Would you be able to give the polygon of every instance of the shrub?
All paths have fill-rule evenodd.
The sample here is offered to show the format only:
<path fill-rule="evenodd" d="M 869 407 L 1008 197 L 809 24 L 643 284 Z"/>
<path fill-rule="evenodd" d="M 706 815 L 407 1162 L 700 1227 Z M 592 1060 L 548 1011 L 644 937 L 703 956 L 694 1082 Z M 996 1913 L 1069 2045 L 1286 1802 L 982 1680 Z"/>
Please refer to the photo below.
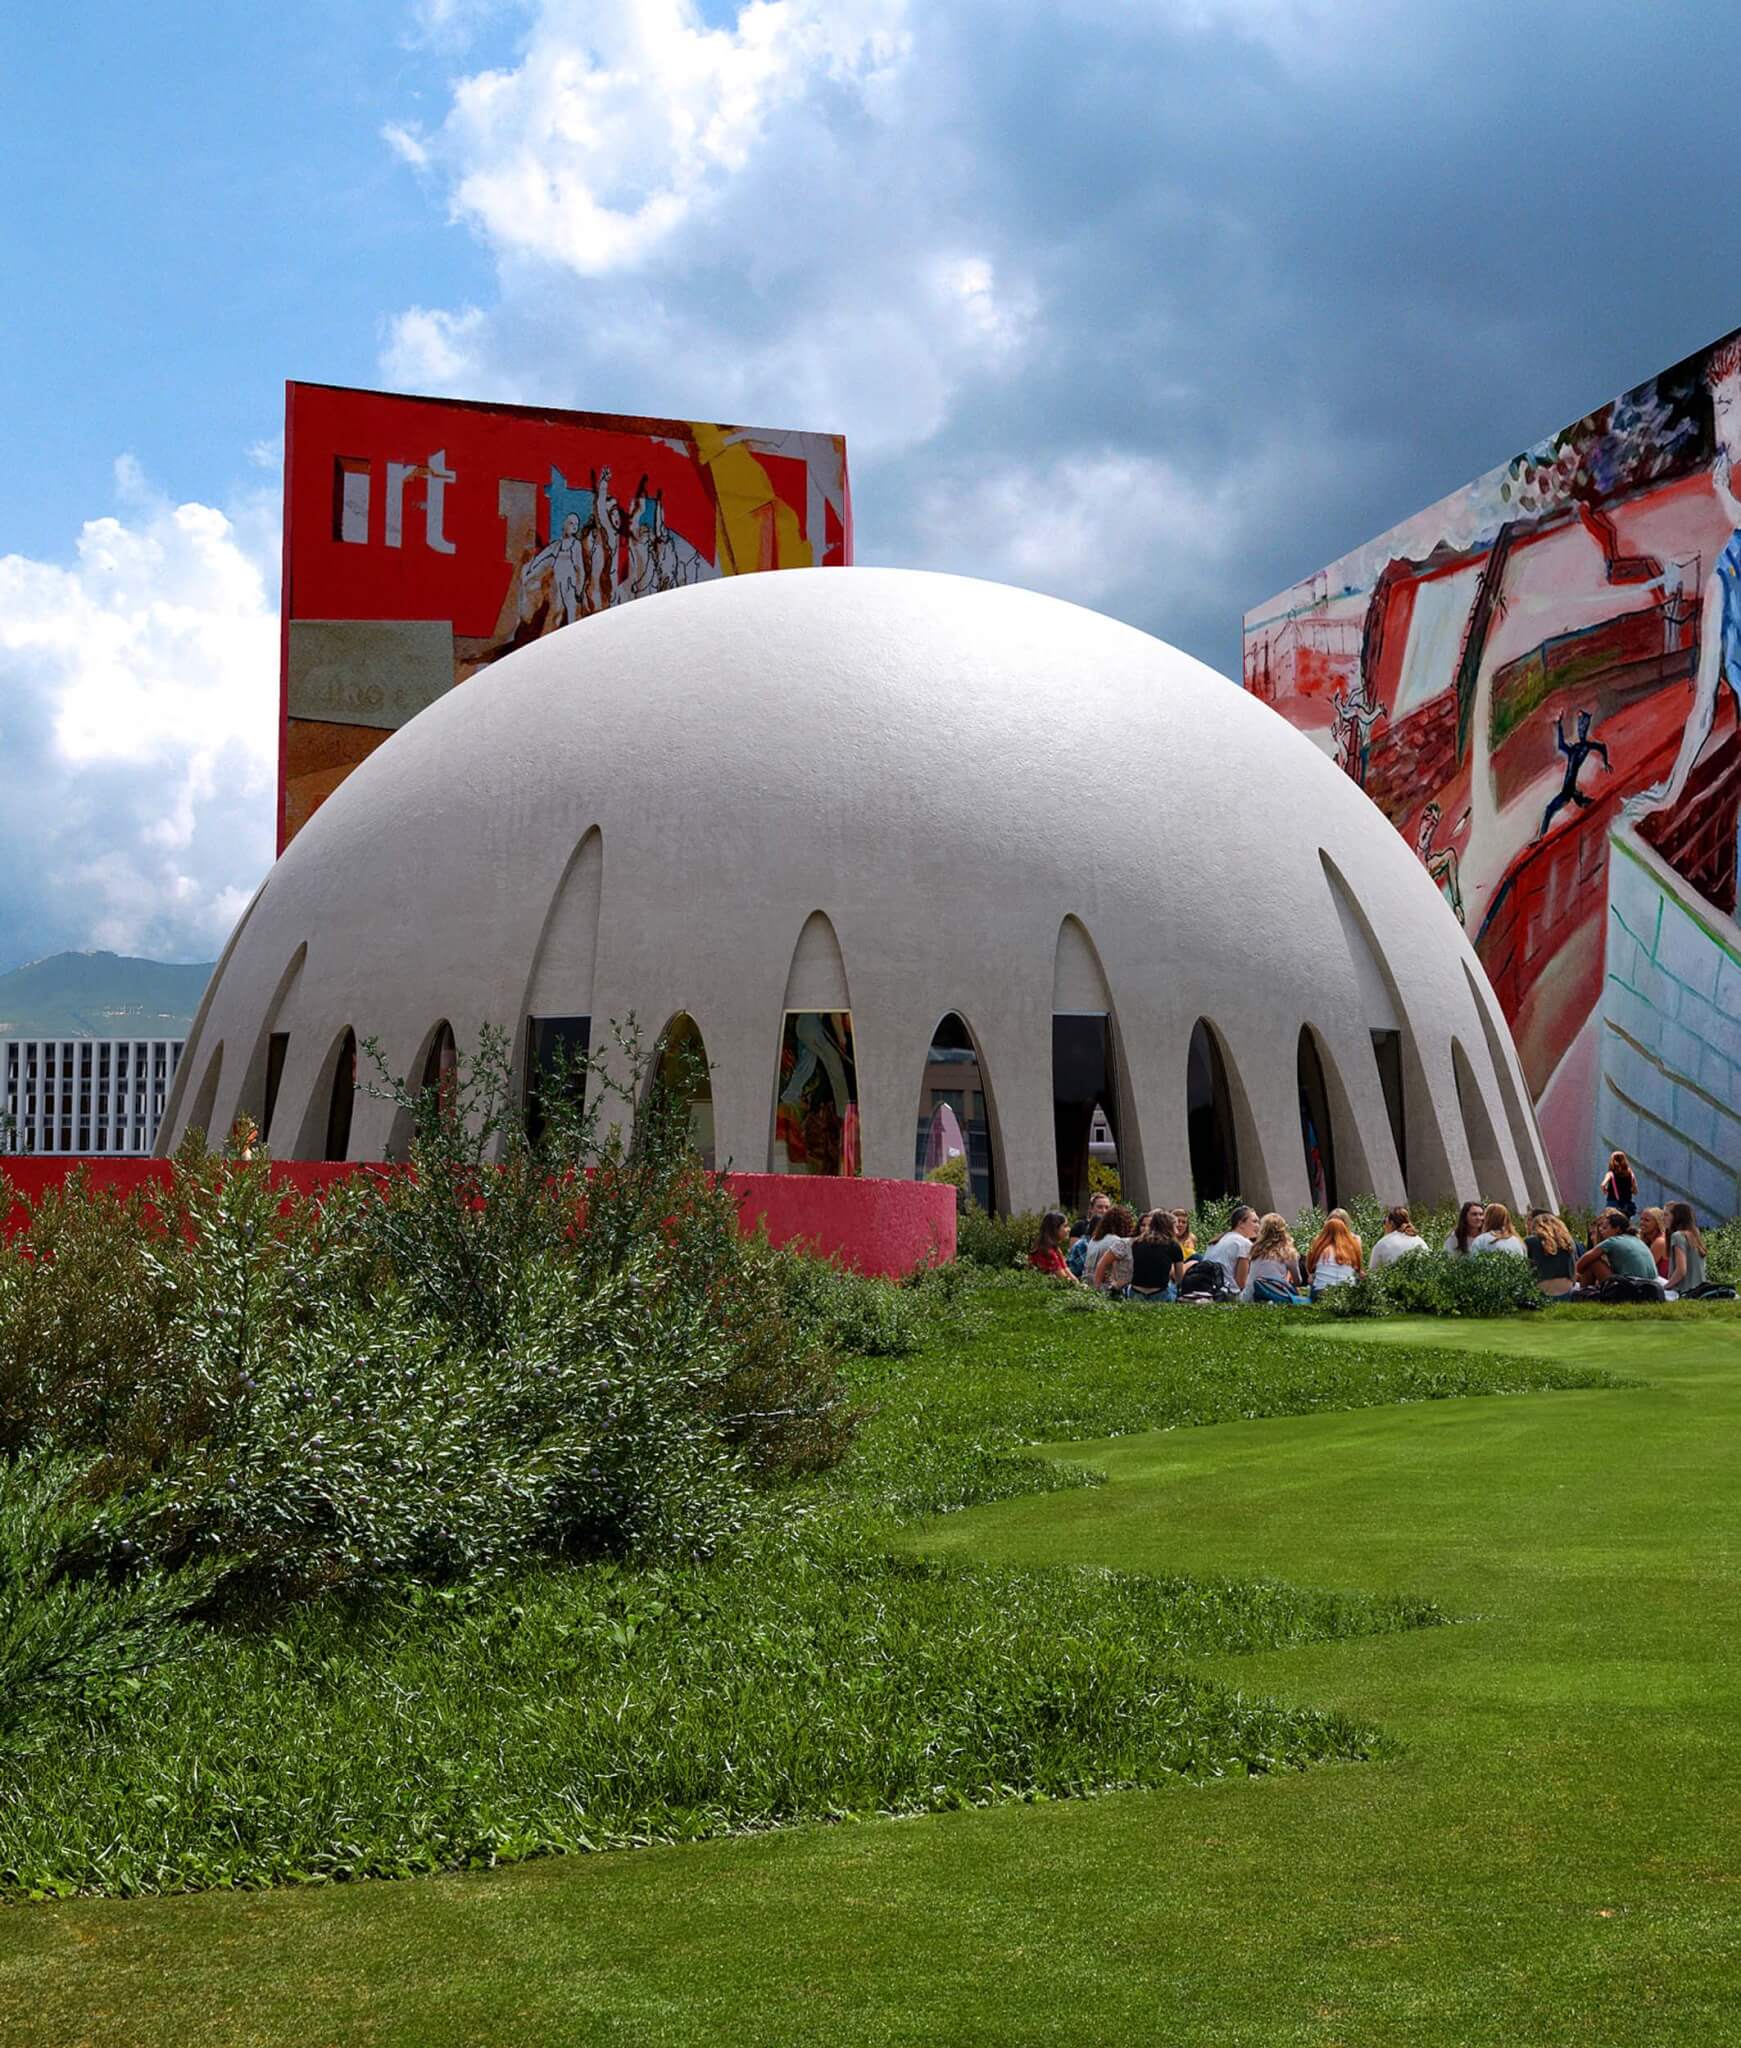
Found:
<path fill-rule="evenodd" d="M 1088 1184 L 1090 1196 L 1104 1192 L 1114 1203 L 1122 1201 L 1124 1195 L 1122 1177 L 1117 1167 L 1108 1162 L 1091 1158 L 1088 1167 Z"/>
<path fill-rule="evenodd" d="M 1542 1308 L 1543 1298 L 1528 1260 L 1501 1253 L 1460 1258 L 1429 1250 L 1407 1254 L 1370 1282 L 1386 1306 L 1395 1313 L 1452 1316 L 1495 1316 Z"/>
<path fill-rule="evenodd" d="M 1006 1216 L 992 1215 L 972 1205 L 957 1221 L 957 1257 L 975 1265 L 1002 1270 L 1024 1263 L 1038 1237 L 1041 1218 L 1039 1212 L 1024 1212 Z"/>
<path fill-rule="evenodd" d="M 183 1620 L 190 1603 L 205 1590 L 198 1574 L 172 1580 L 155 1567 L 130 1537 L 117 1540 L 101 1531 L 97 1510 L 81 1496 L 82 1467 L 77 1459 L 22 1457 L 0 1462 L 0 1740 L 8 1739 L 83 1693 L 176 1655 L 191 1644 Z"/>
<path fill-rule="evenodd" d="M 1741 1285 L 1741 1217 L 1736 1217 L 1704 1233 L 1708 1274 L 1711 1279 L 1733 1285 Z"/>
<path fill-rule="evenodd" d="M 312 1203 L 272 1184 L 264 1161 L 187 1154 L 156 1211 L 70 1193 L 41 1204 L 0 1260 L 0 1391 L 9 1448 L 83 1454 L 112 1538 L 125 1520 L 166 1568 L 222 1558 L 218 1599 L 250 1608 L 328 1589 L 501 1573 L 526 1554 L 702 1557 L 748 1518 L 751 1486 L 837 1458 L 853 1426 L 831 1352 L 851 1292 L 854 1337 L 895 1343 L 908 1308 L 895 1287 L 870 1300 L 836 1276 L 831 1316 L 800 1299 L 791 1273 L 744 1243 L 731 1194 L 703 1171 L 688 1143 L 687 1084 L 649 1078 L 631 1028 L 622 1083 L 596 1063 L 545 1102 L 542 1130 L 529 1135 L 511 1093 L 506 1040 L 488 1035 L 443 1090 L 413 1094 L 385 1076 L 378 1085 L 412 1125 L 411 1170 L 371 1185 L 357 1178 Z M 633 1103 L 632 1133 L 599 1127 L 615 1102 Z"/>

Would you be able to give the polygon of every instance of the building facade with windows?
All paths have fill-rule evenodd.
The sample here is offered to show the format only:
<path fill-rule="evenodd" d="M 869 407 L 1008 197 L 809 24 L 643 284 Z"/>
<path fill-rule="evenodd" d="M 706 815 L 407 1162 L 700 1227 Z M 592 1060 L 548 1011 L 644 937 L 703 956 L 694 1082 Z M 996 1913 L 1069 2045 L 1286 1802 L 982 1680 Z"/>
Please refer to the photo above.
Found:
<path fill-rule="evenodd" d="M 0 1151 L 16 1154 L 152 1154 L 184 1043 L 181 1039 L 61 1038 L 0 1039 Z"/>
<path fill-rule="evenodd" d="M 430 1088 L 491 1029 L 504 1034 L 529 1101 L 560 1048 L 610 1048 L 613 1023 L 637 1019 L 645 1044 L 685 1049 L 696 1145 L 721 1169 L 910 1179 L 925 1166 L 920 1134 L 946 1114 L 965 1139 L 974 1193 L 1002 1210 L 1073 1206 L 1084 1196 L 1098 1108 L 1128 1197 L 1140 1205 L 1233 1195 L 1292 1214 L 1309 1200 L 1492 1198 L 1520 1207 L 1555 1194 L 1508 1034 L 1485 974 L 1433 881 L 1372 803 L 1301 733 L 1234 683 L 1152 637 L 1054 598 L 954 576 L 854 569 L 721 579 L 599 613 L 529 644 L 442 698 L 374 751 L 297 835 L 242 916 L 195 1020 L 158 1149 L 250 1114 L 280 1158 L 402 1157 L 410 1118 L 370 1085 L 369 1040 L 393 1074 Z"/>

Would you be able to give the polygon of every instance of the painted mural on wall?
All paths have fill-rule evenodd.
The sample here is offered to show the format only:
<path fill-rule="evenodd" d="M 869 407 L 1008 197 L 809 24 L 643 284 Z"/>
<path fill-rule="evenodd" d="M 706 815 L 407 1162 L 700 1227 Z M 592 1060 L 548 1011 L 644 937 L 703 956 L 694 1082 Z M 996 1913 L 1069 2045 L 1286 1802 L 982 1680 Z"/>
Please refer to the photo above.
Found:
<path fill-rule="evenodd" d="M 1724 1161 L 1707 1109 L 1741 1109 L 1741 1004 L 1723 1018 L 1724 961 L 1741 967 L 1735 918 L 1741 769 L 1741 332 L 1698 353 L 1524 452 L 1246 616 L 1243 680 L 1324 746 L 1402 831 L 1472 939 L 1508 1015 L 1566 1199 L 1590 1199 L 1598 1153 L 1629 1140 L 1645 1156 L 1647 1187 L 1693 1195 L 1707 1211 L 1722 1199 Z M 1628 849 L 1656 873 L 1710 941 L 1688 987 L 1711 1011 L 1651 1043 L 1620 1080 L 1625 989 L 1616 976 L 1611 873 Z M 1636 893 L 1637 860 L 1621 887 Z"/>
<path fill-rule="evenodd" d="M 612 606 L 714 577 L 756 570 L 848 564 L 852 553 L 846 446 L 840 436 L 425 399 L 295 383 L 287 386 L 279 823 L 279 850 L 364 757 L 436 697 L 525 643 Z"/>

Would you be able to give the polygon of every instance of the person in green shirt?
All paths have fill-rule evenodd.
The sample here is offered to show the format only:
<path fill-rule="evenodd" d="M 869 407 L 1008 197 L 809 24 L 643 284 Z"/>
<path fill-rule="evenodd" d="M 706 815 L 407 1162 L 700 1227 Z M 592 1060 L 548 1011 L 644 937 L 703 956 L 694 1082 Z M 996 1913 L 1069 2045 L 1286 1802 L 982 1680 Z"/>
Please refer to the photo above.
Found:
<path fill-rule="evenodd" d="M 1635 1232 L 1634 1224 L 1619 1210 L 1612 1207 L 1601 1212 L 1594 1221 L 1592 1246 L 1577 1263 L 1578 1282 L 1584 1290 L 1593 1290 L 1612 1277 L 1640 1278 L 1661 1285 L 1654 1257 Z"/>

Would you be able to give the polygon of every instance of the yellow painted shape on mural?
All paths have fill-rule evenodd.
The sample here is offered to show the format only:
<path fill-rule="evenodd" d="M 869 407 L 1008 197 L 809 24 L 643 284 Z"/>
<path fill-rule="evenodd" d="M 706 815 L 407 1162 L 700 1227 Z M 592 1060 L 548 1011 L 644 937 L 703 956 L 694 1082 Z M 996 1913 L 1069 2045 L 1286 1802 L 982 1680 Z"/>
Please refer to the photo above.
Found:
<path fill-rule="evenodd" d="M 715 425 L 690 423 L 699 458 L 712 474 L 716 502 L 717 558 L 721 573 L 730 574 L 765 568 L 811 567 L 815 561 L 812 544 L 804 538 L 798 514 L 778 495 L 764 466 L 752 450 Z"/>

